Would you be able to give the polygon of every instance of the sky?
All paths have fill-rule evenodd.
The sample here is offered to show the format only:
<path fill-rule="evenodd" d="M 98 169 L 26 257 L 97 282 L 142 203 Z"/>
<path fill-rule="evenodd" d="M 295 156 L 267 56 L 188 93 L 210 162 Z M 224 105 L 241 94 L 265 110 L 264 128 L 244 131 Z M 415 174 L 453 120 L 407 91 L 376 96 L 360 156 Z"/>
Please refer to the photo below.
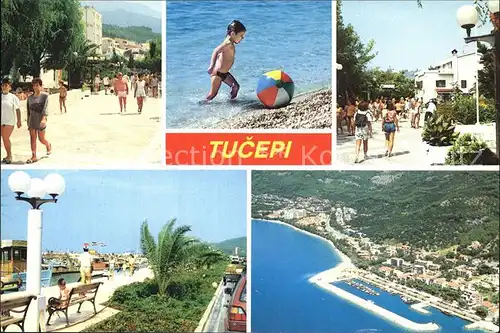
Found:
<path fill-rule="evenodd" d="M 245 171 L 103 171 L 99 170 L 77 171 L 29 170 L 30 176 L 44 178 L 48 173 L 56 172 L 62 175 L 66 182 L 66 191 L 61 195 L 58 204 L 48 203 L 43 205 L 43 250 L 61 250 L 80 251 L 85 242 L 103 242 L 108 245 L 101 252 L 125 252 L 139 250 L 140 226 L 146 217 L 151 231 L 155 238 L 163 225 L 171 219 L 177 218 L 177 225 L 192 225 L 191 235 L 211 243 L 220 242 L 228 239 L 246 236 L 247 200 Z M 27 214 L 30 207 L 28 203 L 16 201 L 8 186 L 8 177 L 13 171 L 4 169 L 1 173 L 1 239 L 26 240 L 27 230 Z"/>
<path fill-rule="evenodd" d="M 397 70 L 406 70 L 425 69 L 442 61 L 451 56 L 451 52 L 454 48 L 460 53 L 465 49 L 474 52 L 474 44 L 466 45 L 463 39 L 466 35 L 466 31 L 459 26 L 456 20 L 456 12 L 463 4 L 471 5 L 474 1 L 423 1 L 423 8 L 418 8 L 416 0 L 392 1 L 346 0 L 342 1 L 342 14 L 345 24 L 351 23 L 365 44 L 372 38 L 375 42 L 375 49 L 378 53 L 377 57 L 372 60 L 370 67 L 391 68 Z M 492 29 L 490 21 L 484 27 L 476 29 L 478 34 L 487 34 Z"/>

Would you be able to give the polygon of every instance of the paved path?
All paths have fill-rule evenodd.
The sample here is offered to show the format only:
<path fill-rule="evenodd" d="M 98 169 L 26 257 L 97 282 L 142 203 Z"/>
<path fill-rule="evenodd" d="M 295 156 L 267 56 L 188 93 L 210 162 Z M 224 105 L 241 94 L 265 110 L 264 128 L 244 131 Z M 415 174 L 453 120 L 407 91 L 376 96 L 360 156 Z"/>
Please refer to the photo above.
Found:
<path fill-rule="evenodd" d="M 96 298 L 96 309 L 98 313 L 95 316 L 91 302 L 85 302 L 82 307 L 80 314 L 76 313 L 78 306 L 71 306 L 68 311 L 68 315 L 70 326 L 66 327 L 65 315 L 61 314 L 54 314 L 51 320 L 51 324 L 45 327 L 46 331 L 69 332 L 77 332 L 84 331 L 89 326 L 97 323 L 119 312 L 119 311 L 105 306 L 104 304 L 110 299 L 116 289 L 122 286 L 135 282 L 139 282 L 152 277 L 152 271 L 146 268 L 137 270 L 132 277 L 122 274 L 117 275 L 114 279 L 110 280 L 106 278 L 96 279 L 92 282 L 102 281 L 103 282 L 98 291 Z M 42 292 L 46 297 L 47 301 L 51 297 L 59 297 L 58 285 L 50 287 L 42 288 Z M 27 292 L 19 292 L 1 296 L 6 299 L 23 294 L 27 294 Z M 17 332 L 20 330 L 14 325 L 7 327 L 6 332 Z M 80 284 L 79 283 L 72 283 L 68 284 L 69 289 Z M 45 321 L 48 319 L 45 316 Z"/>
<path fill-rule="evenodd" d="M 68 111 L 65 115 L 60 113 L 58 95 L 51 95 L 49 101 L 49 116 L 47 126 L 47 138 L 52 145 L 52 154 L 47 157 L 45 147 L 37 142 L 38 165 L 57 167 L 114 166 L 122 167 L 129 166 L 157 165 L 161 164 L 163 159 L 162 146 L 164 139 L 164 127 L 161 121 L 162 107 L 161 99 L 147 98 L 145 102 L 142 114 L 138 114 L 136 100 L 129 94 L 127 113 L 120 115 L 117 96 L 100 94 L 84 97 L 82 91 L 72 90 L 68 96 Z M 29 137 L 25 120 L 22 128 L 15 129 L 11 138 L 13 154 L 13 164 L 23 164 L 31 155 Z M 22 102 L 23 119 L 25 119 L 25 102 Z M 2 145 L 2 158 L 6 156 Z"/>
<path fill-rule="evenodd" d="M 225 332 L 224 325 L 224 321 L 226 317 L 228 309 L 226 305 L 227 305 L 231 297 L 224 293 L 224 288 L 234 288 L 235 284 L 228 281 L 227 285 L 222 287 L 219 293 L 216 297 L 214 305 L 208 319 L 205 327 L 204 332 Z"/>
<path fill-rule="evenodd" d="M 381 128 L 381 121 L 372 123 L 373 131 L 373 137 L 369 140 L 368 159 L 359 164 L 361 166 L 384 166 L 429 167 L 427 157 L 426 148 L 421 139 L 422 128 L 418 129 L 411 128 L 409 120 L 403 119 L 400 122 L 400 132 L 396 132 L 393 152 L 393 156 L 390 158 L 385 157 L 385 135 Z M 355 136 L 346 136 L 347 130 L 344 126 L 344 134 L 337 135 L 337 161 L 333 163 L 344 165 L 355 165 Z M 363 149 L 361 146 L 360 158 L 363 158 Z M 423 121 L 421 116 L 421 127 L 423 127 Z"/>

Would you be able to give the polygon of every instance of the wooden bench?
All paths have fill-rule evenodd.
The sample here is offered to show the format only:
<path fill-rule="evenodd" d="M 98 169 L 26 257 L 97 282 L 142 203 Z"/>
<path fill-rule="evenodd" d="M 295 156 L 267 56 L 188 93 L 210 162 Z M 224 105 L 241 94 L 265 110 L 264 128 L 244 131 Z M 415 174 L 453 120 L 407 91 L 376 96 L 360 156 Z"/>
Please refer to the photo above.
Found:
<path fill-rule="evenodd" d="M 83 284 L 72 288 L 70 292 L 67 300 L 64 306 L 56 306 L 48 305 L 47 310 L 49 314 L 46 324 L 50 326 L 50 320 L 53 314 L 57 312 L 63 312 L 65 315 L 67 327 L 69 325 L 68 312 L 68 308 L 72 306 L 77 304 L 79 305 L 77 313 L 80 313 L 80 310 L 83 303 L 87 301 L 93 303 L 94 313 L 97 314 L 95 303 L 97 292 L 102 282 L 96 282 L 89 284 Z M 86 296 L 82 296 L 83 293 Z"/>
<path fill-rule="evenodd" d="M 13 325 L 17 325 L 24 333 L 24 324 L 27 312 L 32 300 L 36 299 L 38 297 L 31 295 L 28 296 L 20 297 L 6 300 L 2 300 L 0 303 L 1 316 L 0 320 L 2 331 L 6 332 L 5 331 L 8 326 Z M 22 313 L 22 317 L 15 317 L 11 316 L 10 312 L 17 313 Z"/>

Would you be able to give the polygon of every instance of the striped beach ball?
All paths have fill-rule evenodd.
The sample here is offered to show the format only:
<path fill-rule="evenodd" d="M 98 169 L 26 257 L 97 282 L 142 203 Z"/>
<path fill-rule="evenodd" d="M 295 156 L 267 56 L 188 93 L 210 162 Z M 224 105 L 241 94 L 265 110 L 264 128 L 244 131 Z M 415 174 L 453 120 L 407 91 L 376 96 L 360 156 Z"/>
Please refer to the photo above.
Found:
<path fill-rule="evenodd" d="M 291 78 L 284 72 L 280 70 L 275 70 L 266 73 L 260 77 L 257 87 L 257 95 L 260 101 L 268 108 L 277 108 L 285 106 L 291 102 L 294 92 L 294 84 Z"/>

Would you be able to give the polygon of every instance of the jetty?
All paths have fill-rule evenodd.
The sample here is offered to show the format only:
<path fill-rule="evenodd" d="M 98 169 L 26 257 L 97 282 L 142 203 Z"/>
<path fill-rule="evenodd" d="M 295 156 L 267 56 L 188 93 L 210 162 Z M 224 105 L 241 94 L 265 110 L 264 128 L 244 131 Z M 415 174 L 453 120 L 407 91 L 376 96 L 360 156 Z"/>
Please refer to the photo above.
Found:
<path fill-rule="evenodd" d="M 440 328 L 438 324 L 430 322 L 423 324 L 414 322 L 377 305 L 372 301 L 364 299 L 335 286 L 331 283 L 339 281 L 339 277 L 343 275 L 347 265 L 340 264 L 336 267 L 320 273 L 310 278 L 309 281 L 310 282 L 325 290 L 338 296 L 364 309 L 382 317 L 387 320 L 399 326 L 413 331 L 428 332 L 438 331 Z"/>
<path fill-rule="evenodd" d="M 491 322 L 485 321 L 478 321 L 465 326 L 466 329 L 471 330 L 482 330 L 490 332 L 499 332 L 500 327 Z"/>
<path fill-rule="evenodd" d="M 420 302 L 422 303 L 416 303 L 411 305 L 411 308 L 418 312 L 422 313 L 423 314 L 430 314 L 431 312 L 425 308 L 429 306 L 430 305 L 424 302 Z"/>

